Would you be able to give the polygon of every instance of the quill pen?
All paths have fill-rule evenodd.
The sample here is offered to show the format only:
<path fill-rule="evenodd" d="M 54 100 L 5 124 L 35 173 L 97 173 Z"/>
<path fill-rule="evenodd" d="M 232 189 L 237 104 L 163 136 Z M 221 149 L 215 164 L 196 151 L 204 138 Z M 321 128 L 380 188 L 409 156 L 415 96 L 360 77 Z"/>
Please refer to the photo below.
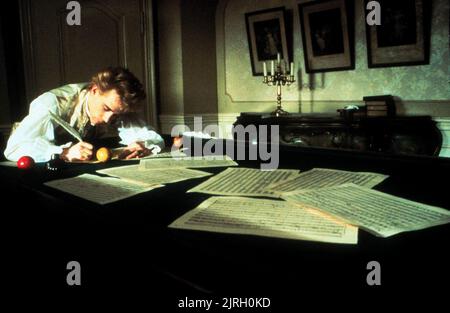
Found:
<path fill-rule="evenodd" d="M 50 111 L 49 111 L 51 119 L 54 121 L 63 128 L 71 135 L 79 141 L 83 141 L 80 135 L 76 130 L 60 117 L 52 112 Z"/>

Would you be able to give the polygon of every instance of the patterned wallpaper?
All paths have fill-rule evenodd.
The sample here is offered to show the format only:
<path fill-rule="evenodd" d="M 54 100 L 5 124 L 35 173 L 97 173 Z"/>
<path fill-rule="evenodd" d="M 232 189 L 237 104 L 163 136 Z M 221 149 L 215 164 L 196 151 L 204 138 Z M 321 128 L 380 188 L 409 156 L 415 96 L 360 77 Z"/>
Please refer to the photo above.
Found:
<path fill-rule="evenodd" d="M 267 106 L 261 102 L 272 101 L 275 96 L 275 87 L 269 87 L 263 84 L 261 76 L 252 76 L 244 13 L 281 6 L 293 11 L 294 59 L 297 68 L 301 68 L 299 81 L 307 83 L 313 78 L 317 88 L 311 91 L 307 88 L 300 88 L 298 84 L 283 88 L 283 100 L 297 102 L 306 101 L 310 102 L 335 101 L 361 101 L 363 96 L 370 95 L 391 94 L 405 101 L 426 100 L 450 100 L 449 71 L 449 7 L 448 0 L 433 0 L 432 23 L 431 52 L 430 65 L 368 69 L 367 58 L 365 24 L 365 12 L 362 0 L 356 0 L 355 11 L 355 70 L 317 74 L 308 77 L 304 70 L 304 60 L 297 6 L 297 1 L 281 0 L 229 0 L 224 4 L 223 29 L 218 26 L 218 33 L 223 33 L 223 60 L 224 72 L 224 91 L 228 98 L 227 103 L 232 105 L 241 102 L 259 102 L 256 111 L 263 110 Z M 236 111 L 232 108 L 224 111 Z"/>

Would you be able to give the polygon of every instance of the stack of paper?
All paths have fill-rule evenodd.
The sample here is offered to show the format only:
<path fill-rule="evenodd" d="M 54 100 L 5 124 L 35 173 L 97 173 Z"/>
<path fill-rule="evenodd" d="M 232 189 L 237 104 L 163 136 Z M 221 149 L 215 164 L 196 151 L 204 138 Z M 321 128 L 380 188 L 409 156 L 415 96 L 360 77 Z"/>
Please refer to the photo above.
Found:
<path fill-rule="evenodd" d="M 379 236 L 386 237 L 402 232 L 416 230 L 450 222 L 450 212 L 444 209 L 407 200 L 370 189 L 388 177 L 382 174 L 362 172 L 352 172 L 318 168 L 300 174 L 296 171 L 288 170 L 278 170 L 271 172 L 266 172 L 255 169 L 241 168 L 230 168 L 188 191 L 220 195 L 227 195 L 280 197 L 288 202 L 247 198 L 217 197 L 209 199 L 193 210 L 172 223 L 170 227 L 211 231 L 270 236 L 336 242 L 347 242 L 348 237 L 343 235 L 337 239 L 330 239 L 330 230 L 335 231 L 336 224 L 332 228 L 329 223 L 336 223 L 349 234 L 358 233 L 348 225 L 358 226 Z M 312 220 L 311 215 L 304 212 L 312 213 L 328 222 Z M 315 235 L 308 233 L 314 228 Z M 321 232 L 324 236 L 314 236 Z"/>
<path fill-rule="evenodd" d="M 450 212 L 444 209 L 407 200 L 370 189 L 387 178 L 386 175 L 362 172 L 352 172 L 318 168 L 302 173 L 296 170 L 284 170 L 262 171 L 258 169 L 230 167 L 199 185 L 188 191 L 227 196 L 242 196 L 244 197 L 212 197 L 201 204 L 172 223 L 170 227 L 187 229 L 310 240 L 339 243 L 357 243 L 357 226 L 379 236 L 386 237 L 402 232 L 421 229 L 450 222 Z M 159 158 L 142 160 L 140 164 L 106 169 L 97 171 L 112 177 L 103 177 L 86 174 L 74 178 L 52 181 L 45 184 L 49 186 L 101 204 L 112 202 L 171 183 L 189 179 L 204 177 L 213 174 L 187 168 L 223 166 L 233 166 L 237 164 L 228 158 L 214 159 L 207 157 L 186 157 L 182 158 Z M 284 199 L 276 200 L 246 198 L 245 196 L 261 196 Z"/>

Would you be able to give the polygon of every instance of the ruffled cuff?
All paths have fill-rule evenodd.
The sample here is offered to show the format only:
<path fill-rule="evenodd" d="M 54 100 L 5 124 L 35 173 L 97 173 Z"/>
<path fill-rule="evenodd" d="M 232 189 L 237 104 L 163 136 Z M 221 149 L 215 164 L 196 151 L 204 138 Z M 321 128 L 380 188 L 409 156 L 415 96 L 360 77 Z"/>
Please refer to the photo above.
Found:
<path fill-rule="evenodd" d="M 151 150 L 152 154 L 157 154 L 161 152 L 161 147 L 157 145 L 153 144 L 148 144 L 150 145 L 145 144 L 146 148 L 150 150 Z"/>
<path fill-rule="evenodd" d="M 127 128 L 119 128 L 119 136 L 121 139 L 120 143 L 124 145 L 129 145 L 135 142 L 143 142 L 146 148 L 150 148 L 151 146 L 155 146 L 159 147 L 159 152 L 164 146 L 164 141 L 162 137 L 156 132 L 152 130 L 150 130 L 146 127 L 131 127 Z"/>

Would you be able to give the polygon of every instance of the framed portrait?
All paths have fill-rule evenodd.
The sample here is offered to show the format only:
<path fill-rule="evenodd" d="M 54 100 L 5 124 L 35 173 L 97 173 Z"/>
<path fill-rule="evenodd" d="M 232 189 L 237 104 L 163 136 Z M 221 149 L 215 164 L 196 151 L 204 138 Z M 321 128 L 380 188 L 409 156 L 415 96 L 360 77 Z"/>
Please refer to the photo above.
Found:
<path fill-rule="evenodd" d="M 304 54 L 305 66 L 306 73 L 346 70 L 354 69 L 355 65 L 354 56 L 354 4 L 353 0 L 322 0 L 298 4 Z"/>
<path fill-rule="evenodd" d="M 369 68 L 416 65 L 429 64 L 430 44 L 430 29 L 431 1 L 427 0 L 378 0 L 381 8 L 381 25 L 368 26 L 366 22 L 366 33 L 368 57 L 368 64 Z M 365 3 L 367 7 L 368 0 Z"/>
<path fill-rule="evenodd" d="M 284 7 L 277 7 L 277 8 L 247 13 L 245 15 L 248 40 L 252 71 L 254 76 L 263 76 L 263 62 L 273 60 L 277 60 L 277 54 L 280 53 L 281 61 L 285 61 L 289 65 L 291 53 L 289 52 L 289 48 L 286 27 L 286 12 Z"/>

